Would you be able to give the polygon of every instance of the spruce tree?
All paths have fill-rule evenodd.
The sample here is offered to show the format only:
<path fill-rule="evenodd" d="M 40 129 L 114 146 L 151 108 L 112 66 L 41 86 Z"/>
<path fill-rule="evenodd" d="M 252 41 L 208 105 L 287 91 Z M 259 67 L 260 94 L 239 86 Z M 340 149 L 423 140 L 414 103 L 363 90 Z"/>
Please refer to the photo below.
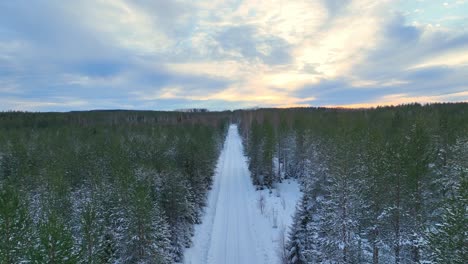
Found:
<path fill-rule="evenodd" d="M 308 213 L 300 207 L 296 207 L 296 211 L 293 219 L 293 223 L 290 229 L 289 236 L 289 240 L 287 244 L 287 264 L 303 264 L 307 263 L 304 255 L 305 233 L 305 225 L 307 224 L 305 221 L 305 215 L 303 215 Z"/>

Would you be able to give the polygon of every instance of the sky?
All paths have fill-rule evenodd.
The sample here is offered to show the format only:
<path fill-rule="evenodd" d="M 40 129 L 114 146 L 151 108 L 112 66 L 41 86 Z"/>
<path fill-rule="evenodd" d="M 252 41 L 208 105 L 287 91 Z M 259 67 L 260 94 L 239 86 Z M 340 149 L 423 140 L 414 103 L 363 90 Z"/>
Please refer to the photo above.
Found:
<path fill-rule="evenodd" d="M 277 0 L 268 1 L 248 0 L 210 1 L 198 0 L 86 0 L 74 1 L 52 0 L 17 0 L 13 1 L 0 1 L 0 111 L 16 110 L 35 111 L 60 111 L 102 109 L 170 110 L 184 108 L 205 108 L 216 110 L 262 107 L 323 106 L 364 107 L 393 104 L 468 101 L 468 0 L 405 0 L 319 0 L 315 1 Z"/>

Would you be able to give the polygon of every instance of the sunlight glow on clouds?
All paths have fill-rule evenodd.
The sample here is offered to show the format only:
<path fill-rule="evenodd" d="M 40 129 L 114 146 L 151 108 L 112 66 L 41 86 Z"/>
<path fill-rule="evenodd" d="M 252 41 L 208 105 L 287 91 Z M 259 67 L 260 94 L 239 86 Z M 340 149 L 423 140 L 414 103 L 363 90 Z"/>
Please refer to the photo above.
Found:
<path fill-rule="evenodd" d="M 85 0 L 71 3 L 57 0 L 39 0 L 35 1 L 0 1 L 0 110 L 65 111 L 69 110 L 115 108 L 170 110 L 191 107 L 205 107 L 216 110 L 261 106 L 266 107 L 307 106 L 341 106 L 356 107 L 417 102 L 454 101 L 468 101 L 467 88 L 468 74 L 468 1 L 410 0 L 406 1 L 340 0 L 303 1 L 297 0 L 192 1 L 174 0 Z"/>

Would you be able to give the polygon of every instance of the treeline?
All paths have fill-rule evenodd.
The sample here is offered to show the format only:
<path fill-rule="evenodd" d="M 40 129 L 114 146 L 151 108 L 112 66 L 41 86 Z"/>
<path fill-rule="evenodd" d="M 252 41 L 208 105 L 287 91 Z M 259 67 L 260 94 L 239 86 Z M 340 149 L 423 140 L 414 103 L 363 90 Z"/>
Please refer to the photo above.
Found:
<path fill-rule="evenodd" d="M 210 187 L 217 157 L 223 143 L 229 119 L 229 113 L 191 113 L 112 111 L 92 111 L 68 113 L 24 113 L 12 112 L 0 113 L 0 263 L 171 263 L 182 260 L 183 248 L 190 245 L 194 224 L 199 222 L 207 191 Z"/>
<path fill-rule="evenodd" d="M 273 187 L 274 183 L 289 177 L 297 178 L 301 182 L 304 195 L 295 215 L 285 254 L 284 263 L 466 263 L 468 256 L 467 226 L 468 182 L 468 104 L 452 104 L 411 105 L 353 110 L 316 108 L 280 109 L 265 109 L 235 112 L 243 136 L 253 181 L 260 188 Z"/>

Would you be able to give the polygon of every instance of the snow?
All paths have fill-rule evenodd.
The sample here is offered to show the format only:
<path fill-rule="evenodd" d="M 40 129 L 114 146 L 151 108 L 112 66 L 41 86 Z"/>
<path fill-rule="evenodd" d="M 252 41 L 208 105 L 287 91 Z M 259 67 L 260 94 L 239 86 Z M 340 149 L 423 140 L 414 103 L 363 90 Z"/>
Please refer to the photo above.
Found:
<path fill-rule="evenodd" d="M 211 263 L 221 264 L 238 263 L 279 263 L 279 245 L 281 236 L 287 234 L 287 229 L 291 224 L 296 204 L 300 198 L 299 186 L 296 181 L 284 182 L 276 185 L 272 191 L 268 190 L 256 191 L 252 184 L 246 158 L 243 154 L 243 146 L 236 125 L 231 125 L 222 151 L 218 162 L 213 187 L 208 196 L 208 203 L 201 224 L 196 226 L 192 247 L 187 249 L 184 255 L 186 264 Z M 260 209 L 259 202 L 262 196 L 264 201 L 263 214 Z"/>

